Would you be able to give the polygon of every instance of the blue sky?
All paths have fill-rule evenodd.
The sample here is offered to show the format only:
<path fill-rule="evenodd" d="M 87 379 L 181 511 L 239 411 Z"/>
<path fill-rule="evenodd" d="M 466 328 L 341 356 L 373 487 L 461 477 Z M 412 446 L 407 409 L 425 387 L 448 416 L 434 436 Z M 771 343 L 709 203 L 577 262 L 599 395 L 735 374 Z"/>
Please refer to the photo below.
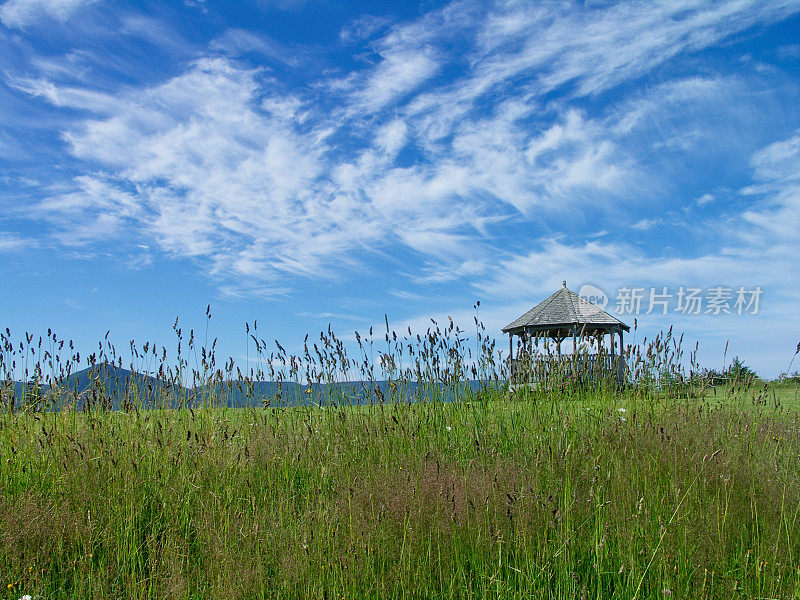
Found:
<path fill-rule="evenodd" d="M 469 330 L 476 300 L 481 300 L 481 317 L 492 334 L 567 281 L 575 291 L 590 283 L 606 292 L 613 313 L 620 288 L 643 289 L 643 312 L 620 317 L 639 324 L 638 339 L 670 326 L 701 343 L 701 357 L 708 366 L 721 367 L 724 346 L 769 377 L 785 370 L 800 338 L 798 313 L 800 192 L 800 2 L 766 0 L 637 2 L 442 2 L 402 3 L 265 0 L 246 2 L 106 2 L 102 0 L 6 0 L 0 9 L 0 315 L 16 334 L 54 330 L 89 351 L 108 329 L 119 348 L 132 339 L 171 345 L 173 320 L 203 330 L 207 303 L 214 307 L 210 334 L 219 338 L 219 353 L 242 361 L 246 353 L 244 323 L 256 319 L 263 334 L 296 349 L 305 334 L 332 327 L 343 336 L 382 323 L 386 312 L 394 328 L 425 328 L 429 318 L 450 315 Z M 679 289 L 730 290 L 730 315 L 676 310 Z M 761 290 L 758 308 L 737 313 L 735 299 L 738 290 Z M 669 308 L 646 312 L 651 287 L 671 295 Z"/>

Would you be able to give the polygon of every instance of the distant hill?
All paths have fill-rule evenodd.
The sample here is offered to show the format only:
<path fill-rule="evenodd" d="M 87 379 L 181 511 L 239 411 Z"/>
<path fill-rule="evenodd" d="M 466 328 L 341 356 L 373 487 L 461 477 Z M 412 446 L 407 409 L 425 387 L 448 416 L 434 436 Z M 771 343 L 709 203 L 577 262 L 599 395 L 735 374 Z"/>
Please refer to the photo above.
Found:
<path fill-rule="evenodd" d="M 77 408 L 82 410 L 87 404 L 105 403 L 105 407 L 115 409 L 124 408 L 126 402 L 143 408 L 165 406 L 174 406 L 187 397 L 187 391 L 184 387 L 149 375 L 131 371 L 108 363 L 104 363 L 72 374 L 60 387 L 68 402 L 73 402 Z"/>
<path fill-rule="evenodd" d="M 39 391 L 45 402 L 44 408 L 59 410 L 70 406 L 81 410 L 93 406 L 117 410 L 131 407 L 144 408 L 172 408 L 180 406 L 224 405 L 231 407 L 259 406 L 329 406 L 378 404 L 396 402 L 413 402 L 434 400 L 451 401 L 456 398 L 456 391 L 442 384 L 422 385 L 412 382 L 390 382 L 385 380 L 342 382 L 327 384 L 300 384 L 293 382 L 232 380 L 189 388 L 148 375 L 134 372 L 111 364 L 101 364 L 72 374 L 51 389 L 44 385 Z M 460 387 L 459 395 L 468 389 L 475 393 L 482 387 L 495 387 L 495 382 L 468 381 Z M 13 381 L 15 404 L 21 406 L 26 383 Z"/>
<path fill-rule="evenodd" d="M 38 391 L 43 401 L 43 408 L 61 409 L 71 405 L 81 411 L 88 406 L 95 405 L 116 410 L 124 407 L 128 404 L 134 404 L 141 408 L 164 406 L 174 406 L 189 395 L 186 389 L 145 374 L 137 373 L 108 363 L 104 363 L 74 373 L 60 381 L 54 383 L 52 387 L 45 385 L 40 386 Z M 25 382 L 14 381 L 12 385 L 17 406 L 21 406 L 23 402 L 30 402 L 30 392 Z"/>

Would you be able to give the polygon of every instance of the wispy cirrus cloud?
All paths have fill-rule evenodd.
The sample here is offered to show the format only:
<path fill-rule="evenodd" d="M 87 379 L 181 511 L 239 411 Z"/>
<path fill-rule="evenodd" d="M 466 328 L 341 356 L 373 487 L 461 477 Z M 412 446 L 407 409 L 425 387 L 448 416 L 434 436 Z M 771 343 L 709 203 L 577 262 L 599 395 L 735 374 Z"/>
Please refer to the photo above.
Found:
<path fill-rule="evenodd" d="M 412 92 L 433 75 L 439 68 L 439 64 L 432 49 L 428 48 L 420 49 L 405 49 L 401 51 L 394 50 L 386 53 L 376 67 L 367 77 L 361 89 L 357 95 L 358 105 L 370 111 L 377 111 L 384 107 L 392 101 Z"/>
<path fill-rule="evenodd" d="M 788 328 L 799 283 L 800 261 L 796 251 L 796 234 L 800 225 L 800 133 L 755 150 L 750 159 L 752 184 L 741 189 L 738 194 L 755 201 L 749 209 L 723 217 L 710 217 L 698 225 L 705 235 L 718 239 L 710 251 L 693 253 L 683 256 L 658 254 L 626 241 L 589 240 L 584 242 L 570 241 L 564 236 L 541 239 L 527 252 L 504 254 L 483 279 L 475 284 L 476 294 L 492 301 L 487 323 L 498 329 L 509 314 L 521 313 L 531 306 L 523 300 L 539 298 L 556 288 L 562 279 L 567 279 L 576 290 L 584 283 L 599 285 L 610 295 L 612 311 L 617 288 L 625 287 L 666 289 L 673 294 L 682 286 L 708 287 L 716 285 L 762 289 L 763 295 L 757 315 L 746 316 L 702 314 L 686 316 L 655 313 L 634 315 L 650 323 L 644 335 L 656 333 L 659 327 L 666 329 L 679 322 L 678 331 L 692 331 L 692 341 L 701 339 L 706 360 L 730 341 L 732 353 L 758 352 L 759 368 L 774 376 L 795 342 L 794 333 Z M 638 222 L 632 228 L 650 229 L 651 222 Z M 763 343 L 766 335 L 771 343 Z"/>
<path fill-rule="evenodd" d="M 545 93 L 569 84 L 576 95 L 596 94 L 614 86 L 642 75 L 682 53 L 698 51 L 757 24 L 762 25 L 781 20 L 798 11 L 798 7 L 791 1 L 765 2 L 755 1 L 707 3 L 693 0 L 654 4 L 623 2 L 579 9 L 573 4 L 535 4 L 507 2 L 494 7 L 479 38 L 482 60 L 476 71 L 475 79 L 495 84 L 525 72 L 535 72 L 533 90 Z"/>
<path fill-rule="evenodd" d="M 360 53 L 353 67 L 324 74 L 290 90 L 275 74 L 246 59 L 255 54 L 293 67 L 299 64 L 290 49 L 265 36 L 233 28 L 216 35 L 203 54 L 157 84 L 101 92 L 75 83 L 53 83 L 54 73 L 16 78 L 15 87 L 64 109 L 88 111 L 62 134 L 70 153 L 84 168 L 68 192 L 50 193 L 34 214 L 57 215 L 74 226 L 59 229 L 60 240 L 87 243 L 132 227 L 150 237 L 164 252 L 200 259 L 216 276 L 272 282 L 284 276 L 322 277 L 329 265 L 355 265 L 372 255 L 394 248 L 418 258 L 417 269 L 404 271 L 414 281 L 443 281 L 455 277 L 478 281 L 502 264 L 506 242 L 494 240 L 502 228 L 525 222 L 530 249 L 545 244 L 554 255 L 528 254 L 545 265 L 574 256 L 553 242 L 553 232 L 590 218 L 606 230 L 621 219 L 644 236 L 653 220 L 647 209 L 664 201 L 653 190 L 671 185 L 651 158 L 656 144 L 687 157 L 701 135 L 711 140 L 721 129 L 702 129 L 718 98 L 749 92 L 748 82 L 704 74 L 661 78 L 646 95 L 623 90 L 619 99 L 597 108 L 585 100 L 642 78 L 679 56 L 698 52 L 753 27 L 777 22 L 799 9 L 791 2 L 742 1 L 711 4 L 688 1 L 651 6 L 629 1 L 595 7 L 576 4 L 456 1 L 410 22 L 390 26 L 385 18 L 362 18 L 343 30 L 340 38 Z M 128 18 L 129 32 L 156 31 L 146 19 Z"/>
<path fill-rule="evenodd" d="M 746 196 L 763 198 L 757 208 L 750 208 L 741 215 L 748 226 L 743 233 L 751 246 L 764 239 L 769 254 L 780 260 L 777 264 L 785 273 L 788 266 L 799 262 L 795 249 L 797 232 L 800 228 L 800 131 L 790 138 L 770 144 L 753 155 L 751 165 L 754 171 L 756 180 L 753 186 L 747 187 L 743 192 Z"/>
<path fill-rule="evenodd" d="M 369 39 L 387 27 L 391 22 L 390 18 L 371 15 L 362 15 L 345 26 L 340 32 L 340 38 L 343 43 L 354 43 L 363 41 Z"/>
<path fill-rule="evenodd" d="M 0 8 L 0 20 L 6 27 L 23 29 L 43 18 L 49 18 L 64 22 L 72 16 L 79 8 L 93 3 L 98 0 L 7 0 Z"/>
<path fill-rule="evenodd" d="M 51 81 L 45 78 L 31 79 L 22 78 L 12 83 L 13 87 L 34 97 L 42 97 L 55 106 L 89 111 L 98 114 L 111 114 L 119 108 L 120 104 L 117 98 L 106 93 L 82 87 L 70 86 L 57 86 Z"/>
<path fill-rule="evenodd" d="M 39 214 L 53 215 L 53 222 L 68 223 L 59 239 L 84 243 L 105 238 L 132 224 L 156 238 L 164 251 L 207 259 L 212 272 L 270 279 L 280 272 L 320 275 L 331 261 L 341 262 L 348 253 L 368 246 L 383 247 L 398 243 L 422 255 L 460 261 L 476 252 L 473 234 L 485 235 L 488 225 L 504 218 L 482 198 L 487 194 L 504 202 L 515 202 L 524 189 L 512 174 L 525 155 L 512 145 L 489 147 L 488 143 L 509 136 L 515 113 L 506 110 L 463 128 L 453 142 L 456 158 L 399 168 L 392 159 L 407 142 L 409 127 L 401 118 L 383 124 L 372 141 L 350 157 L 339 157 L 333 147 L 320 142 L 320 130 L 330 126 L 324 119 L 306 123 L 302 116 L 306 108 L 297 98 L 264 94 L 271 82 L 264 74 L 223 59 L 203 59 L 182 76 L 126 99 L 103 100 L 103 106 L 116 104 L 110 117 L 86 121 L 65 135 L 74 157 L 102 166 L 105 172 L 77 177 L 75 190 L 50 197 L 39 206 Z M 87 108 L 88 96 L 41 83 L 29 89 L 64 107 Z M 552 164 L 542 167 L 540 179 L 552 179 Z M 561 188 L 572 189 L 571 173 L 565 172 Z M 576 144 L 574 125 L 566 143 Z M 575 160 L 586 162 L 587 151 L 580 152 Z M 451 271 L 456 275 L 466 269 L 462 264 Z M 562 157 L 560 169 L 570 162 Z"/>
<path fill-rule="evenodd" d="M 600 272 L 611 286 L 628 285 L 634 282 L 679 286 L 703 282 L 711 273 L 717 282 L 745 282 L 770 286 L 773 292 L 786 293 L 797 285 L 797 279 L 793 274 L 800 271 L 800 259 L 792 249 L 796 243 L 796 232 L 800 227 L 800 132 L 787 139 L 778 141 L 754 151 L 750 159 L 750 175 L 752 183 L 738 191 L 741 196 L 759 199 L 747 209 L 721 218 L 717 213 L 698 225 L 707 237 L 717 237 L 713 251 L 705 254 L 692 253 L 682 256 L 658 255 L 624 241 L 589 240 L 581 243 L 571 242 L 563 236 L 546 237 L 538 241 L 535 248 L 521 254 L 508 254 L 499 261 L 493 275 L 477 285 L 484 294 L 500 297 L 518 294 L 533 296 L 555 286 L 562 276 L 580 282 L 592 282 Z M 648 229 L 659 222 L 645 219 L 631 225 L 632 229 Z"/>
<path fill-rule="evenodd" d="M 39 241 L 33 238 L 27 238 L 14 233 L 0 231 L 0 252 L 4 253 L 19 252 L 25 250 L 36 248 L 39 244 Z"/>
<path fill-rule="evenodd" d="M 249 54 L 260 55 L 271 61 L 279 62 L 291 66 L 299 65 L 302 52 L 288 47 L 265 35 L 260 35 L 241 29 L 228 29 L 210 43 L 210 49 L 218 51 L 227 56 L 237 57 Z"/>

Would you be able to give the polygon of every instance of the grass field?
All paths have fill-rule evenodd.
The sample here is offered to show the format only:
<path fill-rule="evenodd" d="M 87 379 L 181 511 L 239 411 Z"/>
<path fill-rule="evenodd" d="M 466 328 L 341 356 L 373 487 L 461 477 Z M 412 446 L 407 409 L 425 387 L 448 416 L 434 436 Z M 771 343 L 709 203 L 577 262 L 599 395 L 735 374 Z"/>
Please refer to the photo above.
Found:
<path fill-rule="evenodd" d="M 467 395 L 457 402 L 399 402 L 366 406 L 283 408 L 227 408 L 68 412 L 3 411 L 0 425 L 0 598 L 71 598 L 800 598 L 800 428 L 797 383 L 734 382 L 711 389 L 691 385 L 553 386 L 547 391 L 524 390 L 513 395 L 502 389 Z"/>
<path fill-rule="evenodd" d="M 311 409 L 228 409 L 4 415 L 0 432 L 0 572 L 8 599 L 27 594 L 44 598 L 252 598 L 256 597 L 365 598 L 783 598 L 800 597 L 800 426 L 795 408 L 720 398 L 651 402 L 633 395 L 505 397 L 500 393 L 470 402 Z"/>

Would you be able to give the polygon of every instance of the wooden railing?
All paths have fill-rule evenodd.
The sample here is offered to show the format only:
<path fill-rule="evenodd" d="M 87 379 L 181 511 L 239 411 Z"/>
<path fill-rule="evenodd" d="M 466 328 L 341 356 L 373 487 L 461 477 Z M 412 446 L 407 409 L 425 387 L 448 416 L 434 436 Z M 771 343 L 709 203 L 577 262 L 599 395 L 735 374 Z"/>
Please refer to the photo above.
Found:
<path fill-rule="evenodd" d="M 621 357 L 608 354 L 580 354 L 576 355 L 538 355 L 526 356 L 512 360 L 510 371 L 512 384 L 520 384 L 546 382 L 551 381 L 555 383 L 570 379 L 586 382 L 605 379 L 622 383 L 624 379 L 625 362 Z"/>

